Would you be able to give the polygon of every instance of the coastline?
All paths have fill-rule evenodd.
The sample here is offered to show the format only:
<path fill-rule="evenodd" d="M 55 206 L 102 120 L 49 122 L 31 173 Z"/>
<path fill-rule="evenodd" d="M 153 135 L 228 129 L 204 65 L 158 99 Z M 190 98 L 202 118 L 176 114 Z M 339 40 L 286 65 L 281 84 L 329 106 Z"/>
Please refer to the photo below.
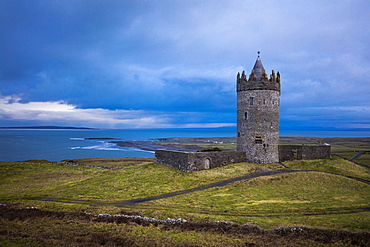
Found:
<path fill-rule="evenodd" d="M 164 149 L 174 151 L 195 152 L 210 146 L 214 145 L 218 146 L 222 144 L 224 146 L 223 150 L 227 151 L 228 150 L 234 150 L 233 146 L 236 142 L 236 137 L 209 137 L 205 138 L 201 137 L 193 138 L 186 137 L 182 138 L 172 137 L 174 138 L 159 138 L 158 140 L 150 141 L 138 141 L 134 140 L 130 141 L 110 141 L 110 143 L 113 143 L 121 147 L 132 147 L 147 151 L 154 151 L 157 149 Z"/>
<path fill-rule="evenodd" d="M 57 161 L 66 159 L 89 158 L 93 157 L 110 158 L 135 157 L 153 157 L 155 149 L 163 149 L 185 151 L 195 151 L 206 148 L 220 147 L 223 150 L 236 150 L 236 141 L 234 129 L 166 129 L 144 130 L 139 129 L 131 130 L 101 129 L 94 129 L 90 130 L 84 129 L 79 130 L 75 129 L 54 130 L 34 129 L 0 129 L 0 144 L 2 148 L 0 151 L 0 159 L 6 161 L 18 161 L 34 159 L 45 159 L 53 161 Z M 293 144 L 306 143 L 305 140 L 312 139 L 313 143 L 317 143 L 318 140 L 325 140 L 326 143 L 332 144 L 333 150 L 339 147 L 352 152 L 345 155 L 348 159 L 352 155 L 356 155 L 352 151 L 359 150 L 370 150 L 370 133 L 365 131 L 346 133 L 335 131 L 328 133 L 319 132 L 315 131 L 311 132 L 281 132 L 281 143 Z M 296 136 L 288 142 L 285 141 L 287 136 Z M 363 155 L 362 158 L 367 157 Z"/>
<path fill-rule="evenodd" d="M 154 151 L 158 149 L 165 149 L 173 151 L 186 151 L 190 152 L 195 151 L 198 149 L 182 148 L 177 148 L 173 146 L 164 144 L 159 144 L 155 141 L 112 141 L 109 143 L 113 143 L 119 146 L 120 147 L 124 147 L 128 148 L 130 147 L 135 148 L 146 151 Z"/>
<path fill-rule="evenodd" d="M 131 147 L 146 151 L 154 151 L 157 149 L 164 149 L 174 151 L 194 152 L 201 149 L 213 147 L 219 147 L 225 151 L 231 151 L 236 149 L 236 145 L 237 137 L 222 137 L 200 138 L 190 138 L 186 137 L 184 138 L 161 138 L 157 140 L 149 141 L 139 141 L 135 140 L 129 141 L 109 141 L 109 143 L 113 143 L 120 147 Z M 332 145 L 347 145 L 354 142 L 359 143 L 362 148 L 370 149 L 370 137 L 328 137 L 326 138 L 314 137 L 288 136 L 280 137 L 280 145 L 293 144 L 303 144 L 301 145 L 316 144 L 322 142 Z"/>

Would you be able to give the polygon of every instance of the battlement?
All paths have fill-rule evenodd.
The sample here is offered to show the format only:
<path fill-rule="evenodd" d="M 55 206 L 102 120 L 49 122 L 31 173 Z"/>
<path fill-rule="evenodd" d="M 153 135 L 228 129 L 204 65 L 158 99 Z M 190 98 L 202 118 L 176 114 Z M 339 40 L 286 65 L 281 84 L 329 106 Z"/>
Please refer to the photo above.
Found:
<path fill-rule="evenodd" d="M 262 69 L 261 73 L 255 73 L 254 69 L 249 76 L 249 80 L 245 74 L 244 70 L 240 76 L 240 73 L 237 74 L 237 92 L 241 91 L 252 90 L 273 90 L 281 92 L 280 91 L 280 73 L 275 74 L 274 70 L 272 70 L 272 72 L 269 78 L 264 69 Z"/>

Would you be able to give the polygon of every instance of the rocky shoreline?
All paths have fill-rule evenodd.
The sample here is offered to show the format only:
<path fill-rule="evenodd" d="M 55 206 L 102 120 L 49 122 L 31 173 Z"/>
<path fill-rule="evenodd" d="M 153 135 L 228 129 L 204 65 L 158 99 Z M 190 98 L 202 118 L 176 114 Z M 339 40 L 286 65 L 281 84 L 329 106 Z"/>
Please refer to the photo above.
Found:
<path fill-rule="evenodd" d="M 147 151 L 154 151 L 157 149 L 163 149 L 175 151 L 187 151 L 192 152 L 190 151 L 195 151 L 198 149 L 184 148 L 179 148 L 172 146 L 169 144 L 159 144 L 158 141 L 112 141 L 109 143 L 114 143 L 119 146 L 122 147 L 131 147 Z"/>
<path fill-rule="evenodd" d="M 230 143 L 236 142 L 236 137 L 211 137 L 209 138 L 161 138 L 157 140 L 149 141 L 138 141 L 134 140 L 130 141 L 110 141 L 110 143 L 114 143 L 121 147 L 130 147 L 137 148 L 143 150 L 150 151 L 154 151 L 157 149 L 164 149 L 173 151 L 177 151 L 194 152 L 198 150 L 204 149 L 206 147 L 205 145 L 213 144 Z"/>

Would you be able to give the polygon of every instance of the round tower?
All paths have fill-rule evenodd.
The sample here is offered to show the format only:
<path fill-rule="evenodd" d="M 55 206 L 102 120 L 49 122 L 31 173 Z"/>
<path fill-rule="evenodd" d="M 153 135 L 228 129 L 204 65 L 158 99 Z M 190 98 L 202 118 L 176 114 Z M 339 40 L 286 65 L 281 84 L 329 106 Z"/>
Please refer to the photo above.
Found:
<path fill-rule="evenodd" d="M 275 74 L 274 69 L 269 77 L 266 73 L 258 51 L 258 56 L 254 66 L 248 79 L 244 71 L 237 75 L 237 151 L 246 151 L 246 162 L 259 163 L 273 163 L 279 161 L 278 147 L 279 143 L 279 126 L 280 104 L 280 73 Z"/>

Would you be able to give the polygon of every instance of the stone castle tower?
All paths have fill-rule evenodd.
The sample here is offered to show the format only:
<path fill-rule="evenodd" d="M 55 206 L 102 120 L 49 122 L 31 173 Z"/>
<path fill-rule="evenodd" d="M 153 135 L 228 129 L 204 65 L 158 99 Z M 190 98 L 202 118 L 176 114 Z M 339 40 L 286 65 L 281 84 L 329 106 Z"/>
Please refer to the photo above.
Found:
<path fill-rule="evenodd" d="M 302 160 L 330 158 L 330 145 L 325 144 L 311 145 L 279 145 L 279 126 L 280 104 L 280 73 L 272 71 L 270 76 L 267 75 L 263 66 L 258 51 L 258 56 L 252 71 L 247 79 L 246 72 L 238 73 L 237 78 L 237 151 L 211 152 L 183 152 L 160 149 L 155 151 L 155 162 L 173 167 L 182 171 L 188 172 L 197 171 L 218 167 L 229 164 L 245 162 L 260 163 L 272 163 L 293 160 Z"/>
<path fill-rule="evenodd" d="M 247 162 L 258 163 L 270 163 L 279 162 L 279 154 L 278 150 L 279 140 L 279 126 L 280 104 L 280 72 L 275 73 L 272 69 L 272 74 L 268 77 L 263 66 L 258 51 L 258 57 L 248 79 L 245 72 L 238 73 L 237 80 L 237 151 L 246 151 L 246 158 Z"/>

